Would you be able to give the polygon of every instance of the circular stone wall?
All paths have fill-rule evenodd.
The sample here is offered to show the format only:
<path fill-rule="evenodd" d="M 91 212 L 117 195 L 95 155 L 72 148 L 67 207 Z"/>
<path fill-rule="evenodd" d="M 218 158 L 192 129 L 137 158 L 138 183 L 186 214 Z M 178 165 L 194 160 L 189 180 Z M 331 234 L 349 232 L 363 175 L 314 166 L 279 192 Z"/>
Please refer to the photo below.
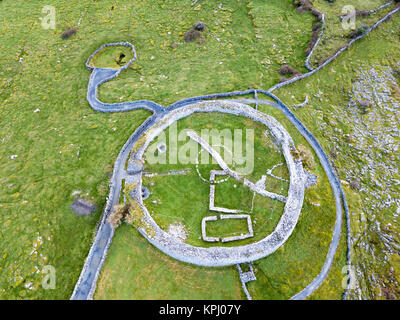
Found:
<path fill-rule="evenodd" d="M 249 118 L 266 126 L 271 132 L 282 152 L 289 170 L 290 182 L 288 193 L 283 213 L 274 231 L 261 240 L 247 245 L 232 247 L 195 247 L 182 242 L 170 235 L 159 227 L 149 213 L 143 201 L 141 192 L 136 192 L 135 197 L 143 212 L 142 224 L 138 229 L 152 244 L 165 253 L 180 261 L 205 266 L 224 266 L 258 260 L 275 252 L 291 235 L 297 223 L 303 203 L 305 187 L 305 174 L 301 162 L 292 157 L 291 151 L 294 147 L 293 142 L 289 134 L 275 118 L 257 111 L 253 108 L 244 104 L 219 100 L 197 103 L 176 109 L 168 110 L 153 126 L 148 129 L 133 147 L 132 157 L 134 161 L 139 161 L 143 163 L 143 156 L 146 149 L 156 137 L 173 123 L 194 113 L 205 112 L 216 112 L 232 114 Z M 138 172 L 133 179 L 140 182 L 136 190 L 141 190 L 142 173 Z"/>

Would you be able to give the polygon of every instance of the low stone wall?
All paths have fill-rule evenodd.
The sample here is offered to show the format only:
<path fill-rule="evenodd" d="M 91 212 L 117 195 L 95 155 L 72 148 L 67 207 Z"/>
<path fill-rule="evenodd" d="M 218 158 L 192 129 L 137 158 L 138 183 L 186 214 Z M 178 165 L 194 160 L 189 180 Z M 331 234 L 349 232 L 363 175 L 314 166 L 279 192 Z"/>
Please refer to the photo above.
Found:
<path fill-rule="evenodd" d="M 188 131 L 187 134 L 190 138 L 196 142 L 212 156 L 225 173 L 231 176 L 235 179 L 237 180 L 241 180 L 241 179 L 240 175 L 236 172 L 230 169 L 223 159 L 222 158 L 219 153 L 216 152 L 214 148 L 213 148 L 203 139 L 194 132 L 192 131 Z"/>
<path fill-rule="evenodd" d="M 277 194 L 265 190 L 265 187 L 262 187 L 254 183 L 247 179 L 244 179 L 244 186 L 250 187 L 249 188 L 250 190 L 259 194 L 265 197 L 268 197 L 274 200 L 279 200 L 277 201 L 285 202 L 287 201 L 287 197 Z"/>
<path fill-rule="evenodd" d="M 210 216 L 202 219 L 202 224 L 201 222 L 202 230 L 202 237 L 203 241 L 210 242 L 219 242 L 220 239 L 217 237 L 211 237 L 207 236 L 206 228 L 207 222 L 212 221 L 217 221 L 219 217 L 215 216 Z"/>
<path fill-rule="evenodd" d="M 310 59 L 312 58 L 313 54 L 324 34 L 325 24 L 325 14 L 321 14 L 321 18 L 322 26 L 320 34 L 312 49 L 307 57 L 305 62 L 305 66 L 309 71 L 313 71 L 313 69 L 310 64 Z"/>
<path fill-rule="evenodd" d="M 221 221 L 223 219 L 246 219 L 247 221 L 248 229 L 248 233 L 237 236 L 227 237 L 222 239 L 222 242 L 228 242 L 233 241 L 242 240 L 253 237 L 254 235 L 251 218 L 250 215 L 244 214 L 246 215 L 221 215 L 220 217 Z"/>
<path fill-rule="evenodd" d="M 365 37 L 372 31 L 376 29 L 384 22 L 388 20 L 395 14 L 400 11 L 400 6 L 393 10 L 367 30 L 364 34 L 354 39 L 353 39 L 339 50 L 332 56 L 319 66 L 317 68 L 313 69 L 308 65 L 312 70 L 308 73 L 301 75 L 284 82 L 278 84 L 270 88 L 267 92 L 271 92 L 277 89 L 290 84 L 309 77 L 323 68 L 335 60 L 345 51 L 350 48 L 352 44 L 361 39 Z M 314 46 L 313 51 L 316 50 Z"/>
<path fill-rule="evenodd" d="M 87 95 L 87 99 L 91 107 L 96 111 L 109 113 L 112 112 L 124 112 L 139 109 L 145 109 L 154 112 L 162 112 L 163 108 L 162 106 L 154 102 L 146 100 L 141 100 L 129 102 L 115 103 L 112 104 L 104 103 L 98 100 L 98 87 L 102 84 L 115 78 L 123 71 L 127 69 L 137 58 L 135 47 L 130 42 L 117 42 L 119 43 L 104 44 L 89 57 L 85 64 L 88 69 L 92 71 L 88 86 Z M 89 65 L 89 61 L 97 54 L 105 48 L 111 46 L 125 46 L 131 48 L 134 56 L 127 64 L 119 69 L 103 68 L 97 68 Z"/>
<path fill-rule="evenodd" d="M 228 113 L 246 117 L 263 124 L 268 128 L 281 148 L 289 169 L 290 179 L 289 193 L 285 205 L 284 212 L 275 230 L 263 240 L 245 246 L 235 247 L 217 247 L 207 248 L 195 247 L 177 241 L 161 229 L 154 221 L 142 201 L 140 204 L 145 216 L 147 227 L 138 229 L 152 244 L 167 254 L 181 261 L 204 266 L 223 266 L 257 260 L 270 254 L 279 248 L 288 238 L 293 231 L 300 213 L 303 201 L 305 184 L 305 174 L 300 162 L 293 161 L 291 150 L 294 146 L 290 136 L 280 123 L 273 118 L 241 103 L 224 101 L 209 101 L 207 102 L 194 104 L 170 110 L 152 127 L 144 135 L 146 141 L 135 154 L 135 158 L 140 160 L 149 144 L 164 130 L 171 124 L 196 112 L 215 112 Z M 147 234 L 146 230 L 152 230 L 152 235 Z"/>
<path fill-rule="evenodd" d="M 243 290 L 248 300 L 252 300 L 252 298 L 250 294 L 247 289 L 246 284 L 247 283 L 251 281 L 255 281 L 256 279 L 253 269 L 250 263 L 248 265 L 250 269 L 250 271 L 248 272 L 243 272 L 239 264 L 237 264 L 239 275 Z"/>
<path fill-rule="evenodd" d="M 127 42 L 116 42 L 118 43 L 113 43 L 105 44 L 103 45 L 92 54 L 87 60 L 85 64 L 86 67 L 91 71 L 96 68 L 96 69 L 100 69 L 89 65 L 90 59 L 91 61 L 94 57 L 96 55 L 106 48 L 108 47 L 115 46 L 123 46 L 128 47 L 132 49 L 133 57 L 127 64 L 119 69 L 115 69 L 120 72 L 128 68 L 137 58 L 137 56 L 135 48 L 131 43 Z"/>
<path fill-rule="evenodd" d="M 228 213 L 238 213 L 242 212 L 241 210 L 229 209 L 215 206 L 215 190 L 216 186 L 215 181 L 215 176 L 218 175 L 228 175 L 225 171 L 221 170 L 211 170 L 210 173 L 210 183 L 209 204 L 209 210 L 212 211 Z"/>
<path fill-rule="evenodd" d="M 115 231 L 111 226 L 107 219 L 112 210 L 114 205 L 118 203 L 120 190 L 121 186 L 122 174 L 125 162 L 129 156 L 129 152 L 135 142 L 142 134 L 146 128 L 154 123 L 154 116 L 148 118 L 130 137 L 121 150 L 115 162 L 113 173 L 110 183 L 110 191 L 106 201 L 106 205 L 99 223 L 96 229 L 95 237 L 73 292 L 71 296 L 71 300 L 83 300 L 92 299 L 96 286 L 97 280 L 104 262 Z"/>
<path fill-rule="evenodd" d="M 167 111 L 179 108 L 193 103 L 212 99 L 234 97 L 253 93 L 256 99 L 252 102 L 257 106 L 262 103 L 274 106 L 269 100 L 261 103 L 258 99 L 258 93 L 263 93 L 275 100 L 281 109 L 289 119 L 307 139 L 316 152 L 329 178 L 335 194 L 337 213 L 333 239 L 323 268 L 320 273 L 309 286 L 292 298 L 297 299 L 305 298 L 317 288 L 326 276 L 332 262 L 331 258 L 336 250 L 338 239 L 340 235 L 341 206 L 342 202 L 346 213 L 347 231 L 347 264 L 351 265 L 350 226 L 350 218 L 345 195 L 325 153 L 313 136 L 278 98 L 272 94 L 273 90 L 308 77 L 315 73 L 336 59 L 340 54 L 346 50 L 355 42 L 373 31 L 399 11 L 399 6 L 371 27 L 365 34 L 351 41 L 323 64 L 305 75 L 295 78 L 272 87 L 268 91 L 255 89 L 214 94 L 184 99 L 173 104 L 165 110 L 162 106 L 151 101 L 144 100 L 111 104 L 104 104 L 97 99 L 97 88 L 103 83 L 117 77 L 122 70 L 130 66 L 128 64 L 119 70 L 93 68 L 86 64 L 89 69 L 94 69 L 89 82 L 87 98 L 92 108 L 101 112 L 122 112 L 142 108 L 149 110 L 160 115 Z M 89 263 L 93 258 L 101 235 L 107 227 L 106 219 L 111 210 L 113 200 L 118 192 L 115 188 L 118 172 L 115 165 L 110 187 L 110 192 L 103 215 L 96 230 L 96 236 L 87 258 L 80 277 L 75 287 L 71 299 L 76 298 L 78 289 L 91 288 L 83 298 L 90 299 L 94 291 L 98 275 L 105 259 L 108 247 L 111 242 L 113 231 L 109 233 L 106 243 L 102 242 L 100 256 L 96 251 L 96 256 L 101 257 L 96 267 Z M 130 138 L 124 146 L 131 144 L 143 133 L 144 129 L 150 125 L 149 121 L 155 121 L 149 118 Z M 134 47 L 129 43 L 122 42 L 115 44 L 108 44 L 101 47 L 90 57 L 87 62 L 104 47 L 112 45 L 126 45 Z M 95 273 L 95 278 L 87 276 L 93 272 Z M 343 297 L 347 296 L 348 288 Z M 121 150 L 119 157 L 123 154 L 123 150 Z M 390 5 L 390 2 L 382 7 Z M 136 60 L 136 51 L 134 55 Z"/>

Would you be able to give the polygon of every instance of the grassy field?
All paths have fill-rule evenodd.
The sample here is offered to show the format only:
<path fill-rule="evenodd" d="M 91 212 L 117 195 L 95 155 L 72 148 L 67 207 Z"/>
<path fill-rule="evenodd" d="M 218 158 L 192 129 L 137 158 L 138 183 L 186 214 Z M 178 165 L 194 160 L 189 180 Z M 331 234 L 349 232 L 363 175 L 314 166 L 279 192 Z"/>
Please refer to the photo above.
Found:
<path fill-rule="evenodd" d="M 93 234 L 108 193 L 109 174 L 114 160 L 120 149 L 131 133 L 150 114 L 143 111 L 136 112 L 129 117 L 123 114 L 106 115 L 93 111 L 86 102 L 87 83 L 90 75 L 84 65 L 85 60 L 104 42 L 120 40 L 123 35 L 116 36 L 109 24 L 104 23 L 108 13 L 103 6 L 111 7 L 116 1 L 93 2 L 89 1 L 52 1 L 57 10 L 57 30 L 45 30 L 41 28 L 39 17 L 44 16 L 41 11 L 45 1 L 1 1 L 0 6 L 0 15 L 2 38 L 0 42 L 0 108 L 1 118 L 0 179 L 1 183 L 0 194 L 0 253 L 0 298 L 5 299 L 68 299 L 79 275 L 93 238 Z M 75 216 L 69 207 L 73 203 L 74 191 L 93 201 L 97 207 L 95 215 L 88 217 Z M 41 282 L 44 275 L 40 272 L 46 264 L 56 268 L 56 290 L 42 290 Z M 67 27 L 76 25 L 83 15 L 78 34 L 69 40 L 63 40 L 60 35 Z M 122 17 L 112 27 L 119 29 L 126 27 L 126 18 Z"/>
<path fill-rule="evenodd" d="M 137 63 L 133 65 L 116 80 L 105 84 L 100 90 L 101 99 L 108 102 L 137 100 L 145 98 L 167 105 L 180 99 L 206 93 L 222 92 L 252 88 L 268 88 L 278 81 L 280 76 L 277 72 L 281 64 L 290 63 L 300 70 L 304 69 L 304 50 L 306 49 L 314 18 L 311 14 L 300 15 L 295 12 L 291 1 L 257 1 L 227 0 L 216 3 L 211 1 L 200 1 L 194 6 L 192 0 L 179 1 L 179 6 L 174 0 L 158 1 L 134 1 L 132 8 L 132 15 L 129 19 L 130 36 L 128 40 L 135 45 L 138 55 Z M 205 43 L 183 43 L 183 34 L 198 20 L 204 21 L 208 27 L 204 33 Z M 182 43 L 175 48 L 170 48 L 173 43 Z"/>
<path fill-rule="evenodd" d="M 168 150 L 166 154 L 166 164 L 152 164 L 147 160 L 143 169 L 151 173 L 188 170 L 188 174 L 176 176 L 166 176 L 144 177 L 143 184 L 151 190 L 151 196 L 145 200 L 145 204 L 155 220 L 166 232 L 170 224 L 181 222 L 186 226 L 189 232 L 187 243 L 199 246 L 213 246 L 221 244 L 205 243 L 201 240 L 201 222 L 204 217 L 216 214 L 209 211 L 209 205 L 208 200 L 211 186 L 201 178 L 209 180 L 211 170 L 220 170 L 220 166 L 211 163 L 211 157 L 200 154 L 199 159 L 200 163 L 198 167 L 201 177 L 197 173 L 195 162 L 200 149 L 197 144 L 193 142 L 194 152 L 190 152 L 187 157 L 191 160 L 189 164 L 171 164 L 171 158 Z M 224 148 L 216 147 L 228 163 L 232 163 L 231 151 L 233 155 L 233 163 L 229 166 L 240 172 L 245 172 L 244 167 L 253 168 L 246 176 L 254 182 L 258 181 L 267 170 L 280 163 L 285 163 L 284 156 L 270 143 L 271 135 L 267 140 L 264 133 L 266 129 L 263 125 L 253 122 L 248 119 L 226 114 L 210 113 L 212 114 L 196 114 L 177 122 L 178 137 L 188 128 L 196 131 L 199 135 L 205 129 L 211 130 L 218 129 L 220 134 L 227 131 L 232 140 L 236 132 L 241 131 L 243 143 L 240 151 L 236 146 L 232 147 L 229 142 L 216 135 L 210 138 L 209 143 L 216 144 L 221 139 L 221 144 L 231 152 L 225 152 Z M 283 210 L 283 203 L 256 195 L 253 203 L 253 193 L 241 183 L 229 178 L 228 180 L 217 184 L 215 190 L 215 205 L 231 209 L 241 210 L 247 213 L 251 213 L 257 232 L 255 238 L 227 244 L 232 246 L 241 245 L 260 240 L 270 233 L 275 227 Z M 286 196 L 288 191 L 288 183 L 270 177 L 267 181 L 268 190 Z M 216 224 L 220 226 L 221 235 L 227 236 L 240 231 L 229 228 L 229 224 Z M 189 137 L 183 141 L 178 140 L 176 149 L 181 150 L 188 143 Z M 246 130 L 252 130 L 248 143 L 253 146 L 253 151 L 245 144 Z M 279 169 L 283 172 L 274 171 L 277 175 L 281 174 L 281 178 L 288 178 L 288 170 Z M 166 129 L 165 143 L 171 147 L 170 131 Z M 161 142 L 160 138 L 150 144 L 149 149 Z M 247 163 L 239 165 L 239 161 L 246 159 Z M 187 190 L 191 190 L 191 196 L 188 196 Z M 254 159 L 250 157 L 254 153 Z M 265 218 L 267 211 L 268 219 Z"/>
<path fill-rule="evenodd" d="M 389 2 L 386 0 L 354 0 L 350 2 L 346 0 L 337 0 L 334 4 L 319 0 L 314 2 L 314 7 L 324 14 L 325 12 L 325 19 L 326 25 L 324 30 L 324 34 L 311 60 L 311 64 L 318 65 L 319 62 L 332 55 L 341 47 L 351 40 L 350 36 L 354 29 L 345 29 L 342 25 L 342 21 L 339 17 L 343 14 L 342 10 L 345 6 L 352 5 L 358 11 L 373 10 Z M 370 15 L 364 16 L 358 16 L 356 19 L 356 29 L 360 28 L 364 26 L 371 27 L 376 22 L 383 17 L 390 11 L 393 10 L 394 6 L 390 6 Z"/>
<path fill-rule="evenodd" d="M 278 69 L 285 61 L 304 72 L 303 64 L 314 18 L 308 13 L 300 15 L 295 12 L 291 0 L 251 1 L 232 0 L 220 1 L 222 9 L 213 2 L 200 1 L 193 7 L 190 1 L 156 1 L 103 0 L 99 1 L 53 0 L 52 4 L 56 9 L 56 29 L 44 30 L 38 17 L 43 17 L 42 9 L 48 2 L 23 0 L 19 1 L 3 0 L 0 4 L 0 113 L 1 117 L 0 136 L 0 299 L 69 299 L 92 242 L 94 231 L 105 202 L 112 165 L 120 149 L 134 129 L 149 116 L 149 112 L 139 111 L 122 114 L 102 114 L 92 110 L 85 99 L 89 73 L 83 65 L 88 57 L 104 43 L 126 41 L 133 43 L 138 50 L 138 61 L 117 79 L 104 85 L 100 90 L 101 99 L 111 102 L 146 98 L 167 105 L 181 98 L 209 93 L 252 88 L 268 88 L 279 80 Z M 358 158 L 355 152 L 335 129 L 348 133 L 358 129 L 349 121 L 339 118 L 348 103 L 348 93 L 359 67 L 377 63 L 392 66 L 399 61 L 399 17 L 396 16 L 320 73 L 307 80 L 277 92 L 289 105 L 302 102 L 306 94 L 312 99 L 310 105 L 295 112 L 315 135 L 326 150 L 330 151 L 334 142 L 340 144 L 341 152 L 333 160 L 342 178 L 346 177 L 346 166 L 353 161 L 363 166 L 367 161 Z M 215 292 L 215 298 L 243 298 L 235 269 L 205 270 L 181 264 L 156 251 L 130 227 L 123 226 L 117 231 L 105 268 L 113 275 L 102 277 L 97 298 L 109 297 L 180 298 L 186 287 L 177 289 L 171 282 L 165 289 L 153 286 L 150 292 L 133 293 L 127 286 L 119 297 L 113 283 L 121 275 L 111 268 L 123 257 L 131 256 L 132 261 L 145 250 L 153 252 L 148 257 L 158 257 L 153 267 L 159 270 L 158 277 L 169 273 L 163 265 L 168 261 L 197 283 L 190 291 L 194 298 L 214 297 L 204 282 L 222 284 Z M 324 252 L 319 253 L 319 265 L 308 264 L 309 275 L 290 283 L 285 279 L 286 272 L 294 277 L 307 261 L 313 243 L 326 248 L 330 235 L 328 231 L 333 214 L 309 204 L 317 200 L 331 206 L 331 194 L 309 190 L 301 223 L 304 227 L 293 234 L 293 243 L 304 236 L 311 237 L 296 252 L 304 251 L 302 257 L 283 253 L 296 251 L 286 247 L 277 253 L 277 259 L 261 261 L 256 267 L 259 281 L 252 283 L 249 289 L 258 298 L 272 297 L 285 298 L 305 284 L 319 270 Z M 385 255 L 376 256 L 361 249 L 361 244 L 372 241 L 374 249 L 381 250 L 383 245 L 371 223 L 360 222 L 364 211 L 371 222 L 373 214 L 387 223 L 395 236 L 399 226 L 393 216 L 394 206 L 372 213 L 364 196 L 345 185 L 355 231 L 365 227 L 365 236 L 355 246 L 355 262 L 368 266 L 360 272 L 360 279 L 376 276 L 377 283 L 363 282 L 366 297 L 386 297 L 380 288 L 391 288 L 390 294 L 396 295 L 399 263 L 395 255 L 390 256 L 386 264 Z M 340 298 L 344 244 L 327 281 L 311 298 Z M 182 41 L 183 34 L 197 19 L 206 21 L 205 43 L 182 44 L 173 49 L 169 45 Z M 88 217 L 75 216 L 69 207 L 77 193 L 91 200 L 98 206 L 95 215 Z M 56 290 L 43 290 L 41 271 L 46 264 L 56 267 Z M 137 281 L 150 281 L 142 268 L 149 260 L 139 261 L 136 267 L 126 271 L 121 285 L 133 284 L 139 267 L 144 276 Z M 316 0 L 316 7 L 337 17 L 342 0 L 332 4 Z M 320 216 L 327 222 L 324 229 L 309 233 L 308 226 Z M 328 37 L 314 57 L 316 62 L 327 54 L 332 39 Z M 78 33 L 66 41 L 60 34 L 68 27 L 78 27 Z M 372 9 L 383 1 L 351 1 Z M 297 140 L 298 133 L 290 132 Z M 329 189 L 325 180 L 323 188 Z"/>
<path fill-rule="evenodd" d="M 99 299 L 170 299 L 174 300 L 199 299 L 207 298 L 212 299 L 244 299 L 244 294 L 239 281 L 236 266 L 225 268 L 206 268 L 182 263 L 164 254 L 148 243 L 146 239 L 130 226 L 123 224 L 117 232 L 112 244 L 112 248 L 104 266 L 106 271 L 100 280 L 94 298 Z M 125 263 L 120 264 L 122 256 Z"/>
<path fill-rule="evenodd" d="M 311 171 L 318 176 L 318 184 L 306 191 L 302 213 L 294 233 L 281 249 L 272 255 L 256 262 L 255 271 L 258 280 L 249 284 L 249 290 L 254 299 L 288 299 L 306 286 L 319 272 L 322 267 L 331 239 L 335 215 L 335 206 L 332 201 L 333 197 L 328 180 L 317 160 L 316 165 Z M 222 244 L 205 243 L 201 239 L 201 220 L 204 216 L 215 215 L 208 208 L 209 185 L 201 181 L 196 172 L 192 174 L 177 176 L 161 176 L 150 178 L 144 178 L 144 183 L 151 191 L 151 196 L 144 201 L 154 220 L 166 231 L 171 223 L 182 222 L 189 233 L 186 243 L 197 246 L 209 247 Z M 273 230 L 283 211 L 283 204 L 261 197 L 255 197 L 254 210 L 251 214 L 254 223 L 255 238 L 227 243 L 222 246 L 233 246 L 245 244 L 262 239 Z M 110 254 L 113 258 L 108 260 L 101 274 L 102 287 L 98 289 L 96 296 L 111 299 L 119 298 L 119 293 L 110 288 L 118 281 L 119 274 L 114 272 L 126 257 L 126 253 L 118 249 L 128 244 L 123 236 L 114 239 L 110 249 Z M 336 256 L 330 279 L 313 298 L 323 298 L 340 299 L 343 291 L 341 270 L 345 264 L 345 242 L 342 242 Z M 210 117 L 215 118 L 213 122 L 219 129 L 240 127 L 244 121 L 234 116 L 225 117 L 199 114 L 179 121 L 178 127 L 195 129 L 204 127 L 203 122 L 210 123 Z M 261 139 L 255 139 L 255 169 L 252 175 L 259 178 L 268 168 L 282 160 L 274 157 L 268 158 L 274 152 L 271 144 L 265 146 Z M 233 187 L 233 183 L 222 182 L 215 189 L 222 188 L 224 201 L 215 203 L 227 205 L 234 203 L 236 198 L 240 199 L 240 209 L 245 208 L 246 200 L 250 202 L 251 194 L 242 193 Z M 292 136 L 296 145 L 308 146 L 306 141 L 289 122 L 280 111 L 266 106 L 259 106 L 261 111 L 271 115 L 281 122 Z M 189 167 L 181 165 L 164 165 L 158 164 L 154 166 L 145 165 L 145 170 L 152 172 L 166 172 L 170 170 L 181 170 Z M 223 224 L 216 230 L 210 227 L 210 236 L 228 236 L 230 231 L 239 231 L 240 226 Z M 118 283 L 121 292 L 128 292 L 132 282 L 127 281 Z M 225 280 L 218 280 L 214 284 L 216 288 L 225 288 Z M 136 234 L 136 230 L 124 228 L 122 232 L 126 238 L 129 232 Z M 254 123 L 255 137 L 262 137 L 260 129 Z M 183 268 L 187 265 L 177 261 L 177 266 Z M 177 282 L 178 278 L 171 276 L 170 281 Z M 134 293 L 124 298 L 135 298 Z M 216 201 L 221 193 L 216 192 Z M 280 188 L 268 190 L 277 192 Z M 194 298 L 194 292 L 187 298 Z M 191 190 L 190 197 L 186 190 Z M 182 272 L 177 272 L 178 277 Z"/>
<path fill-rule="evenodd" d="M 191 7 L 191 1 L 182 1 L 178 9 L 176 2 L 156 1 L 52 1 L 56 11 L 56 29 L 42 29 L 39 17 L 44 17 L 42 9 L 46 1 L 4 1 L 0 3 L 0 15 L 2 38 L 0 44 L 1 162 L 0 219 L 1 229 L 0 294 L 3 299 L 21 298 L 26 299 L 52 298 L 64 299 L 70 296 L 89 249 L 95 228 L 106 198 L 111 167 L 120 149 L 131 133 L 150 114 L 141 110 L 127 114 L 102 114 L 91 110 L 86 101 L 86 90 L 90 74 L 84 66 L 86 59 L 101 45 L 108 42 L 129 41 L 138 48 L 139 62 L 101 92 L 101 97 L 108 101 L 119 101 L 123 99 L 148 98 L 167 104 L 181 97 L 229 90 L 236 86 L 254 86 L 252 74 L 241 72 L 244 67 L 249 70 L 258 70 L 259 78 L 265 70 L 265 65 L 259 66 L 259 58 L 269 56 L 260 50 L 264 45 L 259 43 L 251 27 L 251 19 L 247 12 L 246 1 L 222 1 L 223 10 L 213 6 Z M 169 44 L 180 40 L 184 32 L 200 19 L 204 19 L 209 26 L 205 42 L 201 47 L 195 43 L 176 47 L 177 56 L 171 55 Z M 69 207 L 77 193 L 95 202 L 97 207 L 96 214 L 87 218 L 75 216 Z M 297 25 L 298 30 L 310 30 L 313 17 L 298 17 L 289 1 L 275 1 L 276 13 L 283 12 Z M 300 37 L 295 37 L 282 30 L 281 36 L 293 38 L 293 43 L 279 40 L 297 52 L 299 66 L 303 58 L 301 49 L 306 46 L 308 31 L 299 31 Z M 53 265 L 57 272 L 56 290 L 43 290 L 41 286 L 43 265 Z M 153 88 L 155 83 L 164 72 L 171 76 L 171 82 L 179 84 L 179 94 L 167 84 L 162 91 Z M 159 25 L 164 22 L 172 25 L 171 11 L 181 15 L 170 34 Z M 61 33 L 68 27 L 76 27 L 79 33 L 66 40 L 61 38 Z M 232 83 L 233 70 L 245 76 Z M 215 35 L 219 36 L 224 47 L 217 48 Z M 247 41 L 254 44 L 249 52 L 243 49 Z M 188 87 L 187 80 L 190 71 L 190 78 L 199 80 Z M 146 77 L 144 86 L 140 84 L 140 71 Z M 270 6 L 259 11 L 273 14 Z M 214 54 L 217 50 L 221 53 L 216 62 Z M 215 48 L 207 54 L 206 46 Z M 273 61 L 274 69 L 278 68 L 278 63 Z M 220 26 L 213 26 L 218 19 Z M 217 78 L 211 70 L 220 74 Z M 234 20 L 235 28 L 229 27 Z M 262 5 L 261 0 L 253 5 Z M 156 60 L 149 60 L 153 54 Z M 198 64 L 191 62 L 194 57 Z"/>
<path fill-rule="evenodd" d="M 399 146 L 398 128 L 400 119 L 398 110 L 400 81 L 399 76 L 400 18 L 397 14 L 389 23 L 383 24 L 380 28 L 358 43 L 341 57 L 315 76 L 276 92 L 288 106 L 303 100 L 305 95 L 309 96 L 310 102 L 307 106 L 296 110 L 296 114 L 314 134 L 328 153 L 338 171 L 347 197 L 350 210 L 352 227 L 353 263 L 360 286 L 352 293 L 351 298 L 394 299 L 399 298 L 400 266 L 397 253 L 399 242 L 398 204 L 388 201 L 390 198 L 398 199 L 400 191 L 398 184 L 400 160 L 396 145 Z M 367 112 L 363 111 L 358 103 L 355 107 L 349 106 L 350 99 L 360 82 L 365 83 L 364 92 L 374 90 L 373 98 Z M 387 82 L 387 91 L 390 99 L 385 102 L 379 97 L 384 91 L 373 86 L 381 81 Z M 373 72 L 385 80 L 368 79 L 365 75 Z M 349 183 L 354 180 L 360 183 L 360 190 L 351 188 Z M 393 139 L 394 145 L 385 143 L 385 139 Z M 392 79 L 384 76 L 386 71 L 393 75 Z M 389 236 L 391 241 L 384 241 Z"/>

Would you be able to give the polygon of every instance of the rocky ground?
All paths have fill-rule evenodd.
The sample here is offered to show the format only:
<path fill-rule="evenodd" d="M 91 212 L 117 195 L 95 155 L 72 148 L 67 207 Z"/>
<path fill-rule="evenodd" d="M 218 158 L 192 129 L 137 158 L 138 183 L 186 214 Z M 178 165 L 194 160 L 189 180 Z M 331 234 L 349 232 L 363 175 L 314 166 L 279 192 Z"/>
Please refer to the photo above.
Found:
<path fill-rule="evenodd" d="M 352 223 L 353 266 L 356 273 L 358 282 L 356 290 L 352 290 L 353 298 L 382 298 L 391 299 L 400 298 L 399 256 L 400 250 L 400 226 L 398 219 L 400 212 L 400 178 L 399 173 L 400 155 L 399 151 L 400 131 L 400 93 L 398 77 L 398 65 L 390 66 L 374 65 L 362 67 L 353 81 L 352 89 L 349 93 L 350 99 L 348 106 L 338 106 L 335 110 L 333 116 L 336 122 L 335 130 L 339 136 L 331 136 L 330 140 L 332 147 L 331 154 L 332 158 L 345 159 L 345 165 L 340 165 L 339 172 L 343 183 L 353 189 L 361 204 L 361 212 L 353 212 L 350 207 Z M 350 134 L 345 135 L 345 145 L 339 137 L 342 132 L 339 123 L 344 123 L 352 129 Z"/>

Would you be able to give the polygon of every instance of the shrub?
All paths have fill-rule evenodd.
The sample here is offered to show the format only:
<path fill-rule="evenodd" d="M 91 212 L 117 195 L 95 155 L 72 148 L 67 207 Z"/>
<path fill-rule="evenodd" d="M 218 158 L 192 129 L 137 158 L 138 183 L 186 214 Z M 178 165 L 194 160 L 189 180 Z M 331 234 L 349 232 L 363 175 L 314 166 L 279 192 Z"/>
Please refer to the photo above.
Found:
<path fill-rule="evenodd" d="M 119 53 L 115 59 L 114 57 L 114 59 L 118 65 L 123 65 L 125 63 L 124 60 L 124 58 L 127 56 L 123 53 Z"/>
<path fill-rule="evenodd" d="M 325 62 L 329 60 L 329 58 L 325 58 L 321 59 L 318 63 L 319 66 L 323 65 Z"/>
<path fill-rule="evenodd" d="M 206 29 L 206 25 L 205 23 L 200 21 L 201 22 L 196 22 L 193 27 L 193 29 L 200 31 L 204 31 Z"/>
<path fill-rule="evenodd" d="M 300 74 L 300 72 L 294 68 L 289 65 L 282 65 L 279 72 L 282 75 L 295 75 Z"/>
<path fill-rule="evenodd" d="M 191 29 L 185 33 L 184 38 L 185 42 L 189 42 L 193 41 L 201 36 L 201 32 L 197 30 L 193 29 Z"/>
<path fill-rule="evenodd" d="M 297 148 L 300 160 L 302 161 L 306 168 L 307 168 L 311 169 L 315 167 L 315 163 L 314 158 L 311 152 L 308 148 L 303 145 L 298 145 Z"/>
<path fill-rule="evenodd" d="M 61 37 L 64 39 L 70 38 L 72 36 L 76 34 L 78 30 L 74 28 L 70 28 L 66 29 L 62 34 Z"/>
<path fill-rule="evenodd" d="M 359 10 L 357 11 L 356 12 L 356 17 L 362 17 L 370 15 L 372 12 L 369 10 Z"/>
<path fill-rule="evenodd" d="M 311 38 L 309 44 L 308 48 L 305 50 L 305 54 L 310 54 L 310 53 L 314 47 L 319 37 L 321 30 L 322 26 L 321 23 L 317 22 L 317 23 L 313 25 L 313 30 Z"/>
<path fill-rule="evenodd" d="M 361 107 L 366 108 L 370 107 L 371 105 L 371 103 L 367 100 L 360 100 L 359 103 Z"/>
<path fill-rule="evenodd" d="M 350 181 L 350 187 L 354 190 L 355 190 L 359 191 L 360 189 L 360 183 L 358 181 L 352 180 L 354 181 Z"/>
<path fill-rule="evenodd" d="M 322 23 L 320 22 L 315 22 L 312 28 L 313 32 L 314 31 L 318 30 L 318 33 L 322 27 Z"/>
<path fill-rule="evenodd" d="M 353 31 L 350 35 L 350 38 L 353 39 L 357 38 L 357 37 L 361 36 L 367 32 L 368 28 L 368 27 L 364 25 L 358 28 L 358 29 Z"/>
<path fill-rule="evenodd" d="M 129 204 L 124 204 L 126 205 L 120 204 L 114 206 L 113 211 L 108 218 L 108 221 L 112 226 L 115 230 L 118 227 L 128 214 L 129 212 Z"/>
<path fill-rule="evenodd" d="M 321 21 L 322 19 L 322 15 L 318 10 L 311 8 L 310 10 L 311 14 L 317 18 L 317 20 Z"/>

